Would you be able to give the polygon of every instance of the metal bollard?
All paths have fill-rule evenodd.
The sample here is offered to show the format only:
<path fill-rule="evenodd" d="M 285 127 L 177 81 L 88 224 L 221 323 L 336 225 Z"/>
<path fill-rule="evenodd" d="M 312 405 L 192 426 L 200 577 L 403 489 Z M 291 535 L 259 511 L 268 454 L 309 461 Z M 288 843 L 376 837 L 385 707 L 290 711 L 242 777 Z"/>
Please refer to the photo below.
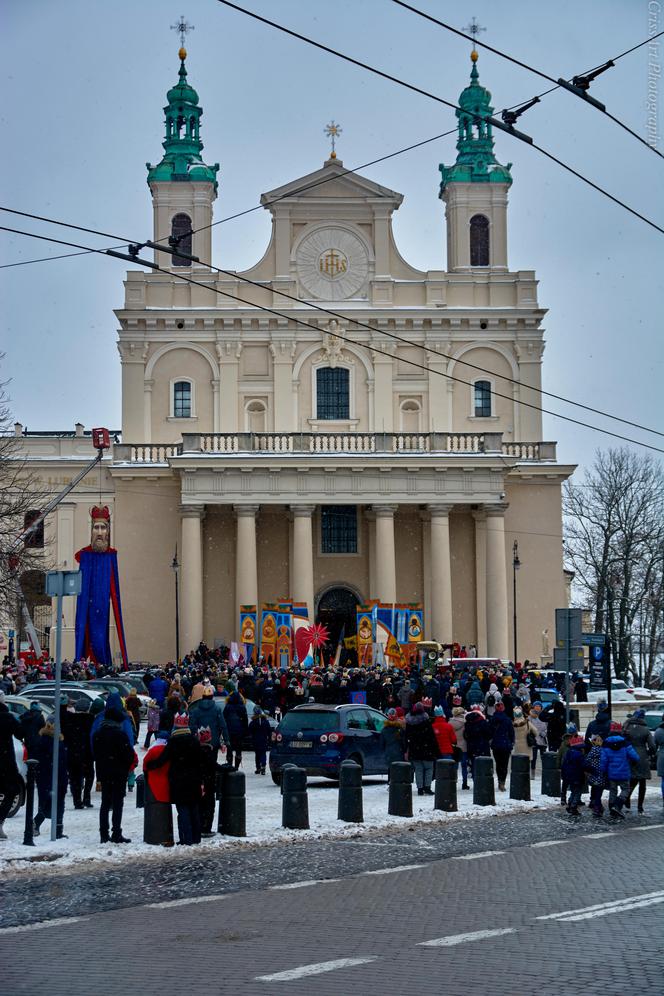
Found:
<path fill-rule="evenodd" d="M 557 753 L 547 751 L 542 756 L 542 778 L 541 791 L 543 795 L 551 796 L 559 798 L 561 794 L 561 780 L 560 769 L 558 766 L 558 760 Z"/>
<path fill-rule="evenodd" d="M 36 774 L 39 762 L 33 758 L 26 761 L 27 773 L 27 778 L 25 808 L 25 823 L 23 844 L 26 846 L 34 846 L 34 793 Z"/>
<path fill-rule="evenodd" d="M 456 812 L 458 808 L 457 803 L 457 766 L 453 760 L 447 759 L 438 759 L 435 764 L 435 790 L 434 809 L 450 812 Z"/>
<path fill-rule="evenodd" d="M 530 777 L 530 758 L 528 755 L 512 754 L 511 760 L 509 796 L 511 799 L 529 801 L 531 800 Z"/>
<path fill-rule="evenodd" d="M 495 805 L 494 767 L 492 758 L 484 756 L 479 756 L 474 758 L 473 767 L 473 804 L 482 806 Z"/>
<path fill-rule="evenodd" d="M 362 767 L 354 761 L 346 760 L 340 765 L 338 804 L 338 819 L 346 822 L 359 823 L 363 821 Z"/>
<path fill-rule="evenodd" d="M 307 775 L 304 769 L 295 766 L 282 769 L 282 827 L 292 829 L 309 829 L 308 799 L 307 792 Z"/>
<path fill-rule="evenodd" d="M 136 777 L 136 808 L 139 809 L 144 808 L 145 790 L 145 777 L 143 772 Z"/>
<path fill-rule="evenodd" d="M 411 784 L 412 774 L 412 767 L 409 762 L 391 762 L 390 768 L 388 815 L 412 817 L 413 813 L 412 802 L 412 788 Z"/>
<path fill-rule="evenodd" d="M 291 762 L 288 762 L 282 766 L 280 772 L 281 776 L 280 787 L 280 793 L 283 797 L 284 773 L 287 769 L 294 768 L 298 766 Z"/>
<path fill-rule="evenodd" d="M 235 770 L 233 766 L 227 762 L 217 766 L 217 771 L 215 781 L 215 797 L 218 802 L 222 799 L 227 775 L 231 772 Z"/>
<path fill-rule="evenodd" d="M 150 787 L 149 778 L 144 778 L 143 800 L 144 804 L 143 808 L 144 812 L 143 839 L 145 843 L 155 845 L 173 845 L 173 824 L 171 803 L 159 802 L 154 796 Z"/>
<path fill-rule="evenodd" d="M 228 771 L 225 779 L 223 792 L 220 804 L 219 821 L 219 832 L 228 836 L 241 837 L 246 837 L 246 781 L 245 774 L 238 770 Z"/>

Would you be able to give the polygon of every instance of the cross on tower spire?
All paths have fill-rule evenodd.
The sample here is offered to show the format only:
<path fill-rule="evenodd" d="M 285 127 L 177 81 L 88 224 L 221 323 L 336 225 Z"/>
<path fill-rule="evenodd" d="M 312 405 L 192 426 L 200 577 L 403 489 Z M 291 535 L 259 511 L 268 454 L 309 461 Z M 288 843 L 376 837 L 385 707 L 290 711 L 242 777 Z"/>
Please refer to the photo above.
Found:
<path fill-rule="evenodd" d="M 184 48 L 186 36 L 187 32 L 194 30 L 194 26 L 186 22 L 184 15 L 181 15 L 180 20 L 176 23 L 170 26 L 170 29 L 178 31 L 180 35 L 181 47 Z"/>
<path fill-rule="evenodd" d="M 479 24 L 475 16 L 474 15 L 469 25 L 465 26 L 462 30 L 467 32 L 473 36 L 473 52 L 476 52 L 476 45 L 479 33 L 488 30 Z"/>
<path fill-rule="evenodd" d="M 337 137 L 339 137 L 343 129 L 336 123 L 332 120 L 329 124 L 325 126 L 324 132 L 331 141 L 331 150 L 330 159 L 336 159 L 335 142 Z"/>

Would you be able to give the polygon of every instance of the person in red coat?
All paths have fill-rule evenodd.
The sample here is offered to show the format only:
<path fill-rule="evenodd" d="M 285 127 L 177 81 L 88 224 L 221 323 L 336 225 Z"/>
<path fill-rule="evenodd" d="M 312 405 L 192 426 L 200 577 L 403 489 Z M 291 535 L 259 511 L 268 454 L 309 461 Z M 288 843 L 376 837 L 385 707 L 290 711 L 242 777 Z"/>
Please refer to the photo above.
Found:
<path fill-rule="evenodd" d="M 170 765 L 168 761 L 159 767 L 148 770 L 146 766 L 147 761 L 153 762 L 160 758 L 168 743 L 169 733 L 163 730 L 157 732 L 155 741 L 146 754 L 143 760 L 143 771 L 146 785 L 156 802 L 150 804 L 163 808 L 166 819 L 155 821 L 154 825 L 163 829 L 164 838 L 160 843 L 164 846 L 169 847 L 174 846 L 169 775 Z"/>
<path fill-rule="evenodd" d="M 433 730 L 437 741 L 441 757 L 447 759 L 453 759 L 454 755 L 454 748 L 457 744 L 457 739 L 455 730 L 445 717 L 443 708 L 437 705 L 434 710 Z"/>

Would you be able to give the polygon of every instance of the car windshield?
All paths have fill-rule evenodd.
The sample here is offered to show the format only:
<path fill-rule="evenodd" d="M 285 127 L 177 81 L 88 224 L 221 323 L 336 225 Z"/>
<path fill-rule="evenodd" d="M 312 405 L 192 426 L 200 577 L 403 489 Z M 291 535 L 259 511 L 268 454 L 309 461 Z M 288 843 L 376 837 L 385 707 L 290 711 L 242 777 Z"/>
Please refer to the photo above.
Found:
<path fill-rule="evenodd" d="M 302 731 L 323 732 L 334 732 L 339 730 L 339 714 L 334 711 L 292 710 L 283 718 L 279 726 L 279 731 L 288 734 Z"/>

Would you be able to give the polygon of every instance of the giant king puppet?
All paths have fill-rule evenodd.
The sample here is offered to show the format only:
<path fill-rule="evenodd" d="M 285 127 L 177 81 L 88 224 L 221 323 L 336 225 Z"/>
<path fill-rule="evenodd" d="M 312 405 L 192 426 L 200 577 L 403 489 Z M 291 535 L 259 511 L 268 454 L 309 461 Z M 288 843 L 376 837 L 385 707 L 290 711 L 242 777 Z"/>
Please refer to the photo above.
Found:
<path fill-rule="evenodd" d="M 80 566 L 82 581 L 81 592 L 77 599 L 75 628 L 76 646 L 76 660 L 89 659 L 98 664 L 112 665 L 112 657 L 109 639 L 109 614 L 112 607 L 123 665 L 126 670 L 128 663 L 122 615 L 117 555 L 117 551 L 110 546 L 110 512 L 107 506 L 94 506 L 90 512 L 92 521 L 90 545 L 76 552 L 75 557 Z"/>

